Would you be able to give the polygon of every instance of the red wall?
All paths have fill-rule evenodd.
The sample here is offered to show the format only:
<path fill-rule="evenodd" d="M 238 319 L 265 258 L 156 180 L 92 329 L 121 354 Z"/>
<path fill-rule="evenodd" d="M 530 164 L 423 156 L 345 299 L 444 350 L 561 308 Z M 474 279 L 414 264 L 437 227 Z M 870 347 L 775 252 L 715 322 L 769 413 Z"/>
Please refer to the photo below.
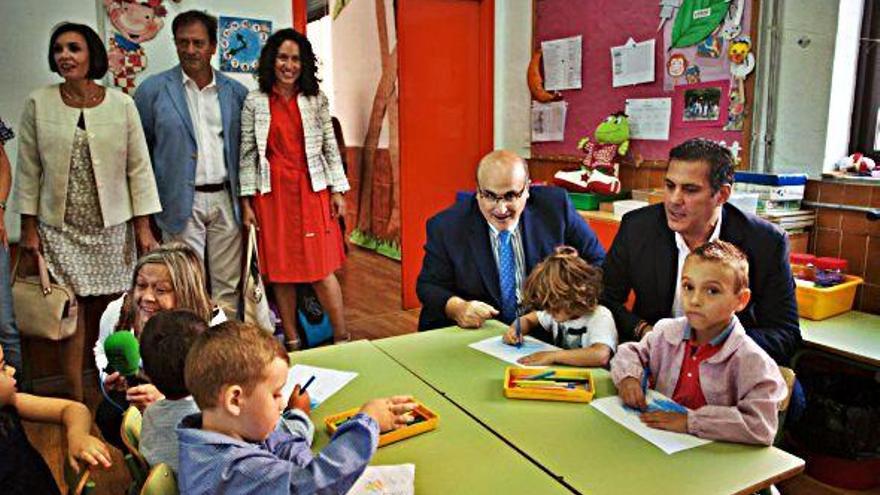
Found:
<path fill-rule="evenodd" d="M 421 267 L 427 218 L 453 203 L 456 191 L 473 188 L 476 164 L 483 155 L 492 149 L 493 39 L 494 0 L 469 1 L 455 0 L 420 0 L 398 2 L 398 40 L 400 109 L 402 284 L 404 308 L 419 306 L 415 293 L 415 281 Z"/>
<path fill-rule="evenodd" d="M 581 155 L 575 144 L 582 136 L 591 135 L 596 126 L 609 114 L 624 110 L 626 98 L 673 97 L 673 92 L 663 91 L 663 80 L 665 69 L 662 33 L 657 31 L 660 9 L 658 0 L 593 0 L 583 1 L 561 0 L 540 0 L 537 4 L 535 41 L 539 47 L 541 41 L 583 35 L 582 89 L 563 91 L 564 99 L 569 103 L 564 142 L 536 143 L 532 145 L 532 155 Z M 610 48 L 624 44 L 630 36 L 638 42 L 656 38 L 655 65 L 656 82 L 627 87 L 612 88 L 612 78 Z M 672 124 L 669 141 L 656 141 L 636 140 L 630 146 L 647 160 L 664 160 L 668 158 L 668 150 L 686 139 L 698 136 L 716 140 L 724 140 L 729 144 L 736 140 L 743 144 L 742 132 L 726 132 L 718 128 L 680 128 Z"/>

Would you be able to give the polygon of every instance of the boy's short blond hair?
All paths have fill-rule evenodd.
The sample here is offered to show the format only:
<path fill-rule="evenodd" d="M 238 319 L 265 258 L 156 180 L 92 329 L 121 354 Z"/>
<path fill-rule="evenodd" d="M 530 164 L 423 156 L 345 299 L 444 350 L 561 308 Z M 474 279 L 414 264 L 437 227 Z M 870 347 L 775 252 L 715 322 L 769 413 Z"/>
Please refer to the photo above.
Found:
<path fill-rule="evenodd" d="M 575 248 L 568 246 L 558 246 L 555 252 L 535 266 L 524 285 L 523 297 L 524 303 L 527 307 L 540 310 L 553 311 L 563 310 L 570 314 L 582 316 L 593 311 L 598 304 L 599 297 L 602 291 L 602 270 L 589 264 L 581 257 Z"/>
<path fill-rule="evenodd" d="M 734 245 L 728 242 L 720 240 L 716 240 L 703 244 L 686 256 L 686 260 L 692 257 L 698 258 L 702 260 L 723 265 L 731 269 L 734 274 L 734 292 L 738 294 L 744 289 L 749 288 L 749 266 L 747 258 L 741 250 Z"/>
<path fill-rule="evenodd" d="M 187 387 L 201 410 L 212 408 L 218 405 L 218 399 L 224 386 L 240 385 L 248 395 L 265 375 L 267 367 L 277 358 L 288 362 L 288 356 L 283 347 L 272 335 L 254 325 L 235 321 L 228 321 L 207 329 L 197 338 L 188 354 L 185 369 L 185 381 Z"/>

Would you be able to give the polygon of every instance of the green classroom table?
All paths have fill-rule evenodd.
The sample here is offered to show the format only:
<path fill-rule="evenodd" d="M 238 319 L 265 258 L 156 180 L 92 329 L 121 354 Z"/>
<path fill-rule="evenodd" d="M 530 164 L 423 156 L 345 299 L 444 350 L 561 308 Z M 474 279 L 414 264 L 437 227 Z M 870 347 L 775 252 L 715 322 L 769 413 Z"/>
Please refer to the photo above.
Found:
<path fill-rule="evenodd" d="M 565 487 L 503 442 L 385 354 L 365 340 L 350 343 L 291 353 L 291 364 L 303 364 L 356 372 L 358 376 L 311 413 L 316 427 L 314 450 L 322 448 L 330 440 L 322 421 L 326 417 L 361 405 L 369 399 L 400 394 L 411 394 L 439 415 L 439 426 L 435 430 L 380 448 L 372 461 L 373 465 L 415 463 L 415 488 L 417 494 L 482 494 L 501 493 L 562 494 L 571 493 Z"/>
<path fill-rule="evenodd" d="M 763 447 L 717 442 L 669 455 L 613 421 L 587 404 L 506 399 L 503 395 L 503 379 L 506 363 L 468 347 L 472 343 L 503 332 L 505 326 L 493 321 L 480 330 L 464 330 L 454 327 L 372 341 L 375 345 L 518 449 L 578 492 L 596 494 L 665 494 L 750 493 L 803 471 L 804 461 L 774 447 Z M 616 393 L 606 370 L 593 370 L 598 398 Z"/>
<path fill-rule="evenodd" d="M 804 319 L 799 320 L 804 346 L 821 350 L 853 361 L 875 367 L 880 367 L 880 316 L 856 311 L 851 311 L 825 320 L 815 321 Z"/>

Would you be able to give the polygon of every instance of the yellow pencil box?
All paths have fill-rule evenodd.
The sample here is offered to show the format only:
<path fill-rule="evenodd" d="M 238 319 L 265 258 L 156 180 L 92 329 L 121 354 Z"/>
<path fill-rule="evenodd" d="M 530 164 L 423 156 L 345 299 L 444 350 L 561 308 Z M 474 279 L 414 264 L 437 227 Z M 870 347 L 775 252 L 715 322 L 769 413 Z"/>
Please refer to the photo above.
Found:
<path fill-rule="evenodd" d="M 410 412 L 414 417 L 414 421 L 406 426 L 380 434 L 378 447 L 381 447 L 437 428 L 439 421 L 439 416 L 417 400 L 417 408 Z M 328 433 L 332 436 L 342 424 L 356 414 L 361 408 L 355 408 L 323 418 Z"/>
<path fill-rule="evenodd" d="M 594 383 L 589 369 L 581 368 L 529 368 L 507 367 L 505 372 L 504 389 L 504 394 L 507 398 L 557 401 L 578 402 L 586 403 L 592 400 L 595 390 Z M 552 376 L 544 376 L 551 372 Z"/>

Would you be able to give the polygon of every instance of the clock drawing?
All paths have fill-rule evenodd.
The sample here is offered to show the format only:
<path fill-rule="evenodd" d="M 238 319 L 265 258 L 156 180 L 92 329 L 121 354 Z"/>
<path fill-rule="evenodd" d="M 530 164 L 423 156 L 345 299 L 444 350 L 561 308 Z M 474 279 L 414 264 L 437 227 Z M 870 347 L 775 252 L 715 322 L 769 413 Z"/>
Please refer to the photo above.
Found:
<path fill-rule="evenodd" d="M 219 20 L 219 46 L 220 70 L 226 72 L 252 73 L 256 71 L 261 50 L 271 32 L 271 21 L 234 17 L 225 17 L 221 16 Z"/>

